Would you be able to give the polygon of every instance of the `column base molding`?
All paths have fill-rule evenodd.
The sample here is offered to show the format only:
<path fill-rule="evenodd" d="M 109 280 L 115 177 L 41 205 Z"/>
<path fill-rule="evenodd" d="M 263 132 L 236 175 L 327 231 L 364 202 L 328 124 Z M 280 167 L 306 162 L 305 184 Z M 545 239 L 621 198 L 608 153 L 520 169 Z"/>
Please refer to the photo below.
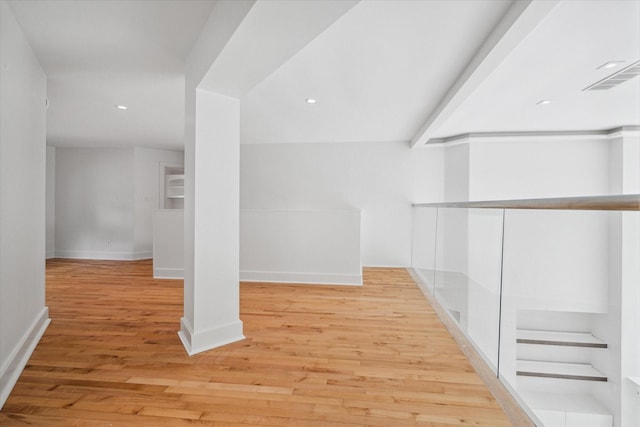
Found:
<path fill-rule="evenodd" d="M 243 324 L 241 320 L 218 326 L 218 327 L 196 332 L 194 330 L 188 319 L 181 317 L 181 330 L 177 333 L 186 351 L 189 356 L 245 339 L 243 332 Z"/>

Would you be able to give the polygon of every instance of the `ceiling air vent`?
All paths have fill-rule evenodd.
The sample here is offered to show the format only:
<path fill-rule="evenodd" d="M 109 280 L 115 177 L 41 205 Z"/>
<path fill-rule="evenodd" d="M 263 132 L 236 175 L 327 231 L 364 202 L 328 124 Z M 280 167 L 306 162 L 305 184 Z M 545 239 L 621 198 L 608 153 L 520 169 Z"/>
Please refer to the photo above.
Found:
<path fill-rule="evenodd" d="M 612 74 L 597 82 L 587 87 L 582 90 L 608 90 L 637 76 L 640 75 L 640 61 L 638 61 L 617 72 Z"/>

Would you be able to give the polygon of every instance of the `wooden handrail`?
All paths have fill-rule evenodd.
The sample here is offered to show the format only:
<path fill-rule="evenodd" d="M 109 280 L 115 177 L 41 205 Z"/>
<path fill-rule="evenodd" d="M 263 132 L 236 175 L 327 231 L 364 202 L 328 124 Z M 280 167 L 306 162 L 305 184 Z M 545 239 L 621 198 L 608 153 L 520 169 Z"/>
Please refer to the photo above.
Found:
<path fill-rule="evenodd" d="M 590 196 L 528 199 L 481 201 L 451 202 L 427 203 L 416 203 L 412 204 L 413 207 L 446 208 L 479 208 L 502 209 L 535 209 L 558 210 L 601 210 L 624 211 L 640 211 L 640 194 L 627 194 L 621 195 Z"/>

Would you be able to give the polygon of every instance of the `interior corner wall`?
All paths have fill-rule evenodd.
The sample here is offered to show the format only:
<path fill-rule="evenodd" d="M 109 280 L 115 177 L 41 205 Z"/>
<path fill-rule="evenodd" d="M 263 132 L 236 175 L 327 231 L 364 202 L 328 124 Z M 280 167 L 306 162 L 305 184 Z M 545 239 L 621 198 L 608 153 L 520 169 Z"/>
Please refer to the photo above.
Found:
<path fill-rule="evenodd" d="M 135 147 L 134 152 L 134 219 L 134 259 L 152 258 L 153 249 L 153 239 L 152 210 L 161 208 L 160 187 L 163 179 L 160 169 L 160 163 L 184 164 L 184 153 L 180 151 L 164 150 Z"/>
<path fill-rule="evenodd" d="M 58 147 L 56 151 L 55 204 L 56 227 L 55 225 L 56 256 L 66 258 L 109 259 L 134 259 L 134 174 L 133 170 L 134 158 L 132 148 L 68 148 Z"/>
<path fill-rule="evenodd" d="M 640 131 L 631 132 L 624 132 L 620 135 L 612 139 L 609 150 L 609 189 L 612 194 L 636 194 L 640 193 Z"/>
<path fill-rule="evenodd" d="M 0 4 L 0 119 L 0 392 L 0 406 L 3 405 L 49 321 L 45 300 L 45 176 L 46 154 L 45 142 L 46 124 L 45 102 L 46 92 L 46 76 L 33 53 L 8 4 L 3 0 Z"/>
<path fill-rule="evenodd" d="M 412 202 L 443 201 L 443 156 L 441 147 L 420 148 L 412 150 L 407 143 L 391 142 L 387 143 L 374 142 L 366 143 L 241 144 L 240 209 L 277 210 L 360 210 L 362 214 L 361 231 L 361 246 L 362 266 L 410 266 L 411 260 Z"/>
<path fill-rule="evenodd" d="M 55 257 L 71 258 L 127 260 L 151 258 L 153 238 L 152 231 L 152 211 L 160 207 L 159 199 L 161 180 L 159 164 L 163 163 L 184 163 L 184 152 L 178 151 L 141 148 L 78 148 L 56 147 L 54 159 L 47 164 L 53 165 L 54 175 L 53 184 L 55 233 Z"/>
<path fill-rule="evenodd" d="M 55 158 L 56 148 L 53 146 L 47 146 L 46 149 L 46 259 L 55 257 Z"/>
<path fill-rule="evenodd" d="M 605 136 L 601 138 L 587 137 L 583 138 L 558 136 L 524 138 L 513 138 L 506 136 L 491 140 L 475 141 L 471 139 L 469 146 L 469 200 L 494 200 L 605 195 L 609 190 L 609 138 Z"/>
<path fill-rule="evenodd" d="M 470 149 L 469 144 L 463 143 L 443 147 L 444 152 L 443 156 L 444 160 L 444 179 L 443 186 L 444 200 L 448 202 L 465 201 L 469 200 L 469 189 L 470 181 L 469 172 Z"/>

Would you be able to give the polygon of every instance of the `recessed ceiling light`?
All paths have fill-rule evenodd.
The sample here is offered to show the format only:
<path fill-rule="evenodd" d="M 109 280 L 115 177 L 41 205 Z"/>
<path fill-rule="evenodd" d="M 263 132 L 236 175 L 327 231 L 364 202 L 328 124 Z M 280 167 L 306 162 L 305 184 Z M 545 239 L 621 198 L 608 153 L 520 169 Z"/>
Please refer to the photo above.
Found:
<path fill-rule="evenodd" d="M 305 99 L 305 102 L 309 104 L 313 104 L 317 103 L 317 100 L 313 98 L 309 98 Z"/>
<path fill-rule="evenodd" d="M 549 99 L 544 99 L 537 102 L 537 105 L 546 105 L 551 103 L 553 101 Z"/>
<path fill-rule="evenodd" d="M 115 107 L 118 109 L 123 110 L 127 110 L 128 107 L 123 105 L 116 105 Z"/>
<path fill-rule="evenodd" d="M 611 61 L 607 62 L 596 68 L 599 69 L 609 69 L 614 68 L 623 63 L 625 62 L 623 61 Z"/>

